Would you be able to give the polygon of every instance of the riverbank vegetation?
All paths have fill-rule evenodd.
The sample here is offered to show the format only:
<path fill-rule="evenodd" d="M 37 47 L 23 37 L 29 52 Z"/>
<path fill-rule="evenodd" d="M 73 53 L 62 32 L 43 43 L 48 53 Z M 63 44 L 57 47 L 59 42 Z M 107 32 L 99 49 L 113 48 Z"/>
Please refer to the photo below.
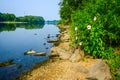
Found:
<path fill-rule="evenodd" d="M 30 16 L 17 17 L 13 14 L 5 13 L 0 13 L 0 22 L 3 23 L 40 23 L 44 24 L 45 22 L 44 18 L 40 16 L 36 16 L 28 15 Z"/>
<path fill-rule="evenodd" d="M 66 25 L 70 25 L 71 46 L 71 47 L 75 47 L 83 49 L 85 51 L 86 55 L 91 55 L 95 58 L 101 58 L 105 60 L 109 65 L 111 69 L 111 73 L 113 74 L 113 78 L 116 80 L 118 80 L 120 77 L 120 39 L 119 34 L 120 36 L 120 1 L 118 0 L 62 0 L 59 4 L 61 8 L 60 11 L 60 15 L 61 19 L 59 23 L 65 24 Z"/>

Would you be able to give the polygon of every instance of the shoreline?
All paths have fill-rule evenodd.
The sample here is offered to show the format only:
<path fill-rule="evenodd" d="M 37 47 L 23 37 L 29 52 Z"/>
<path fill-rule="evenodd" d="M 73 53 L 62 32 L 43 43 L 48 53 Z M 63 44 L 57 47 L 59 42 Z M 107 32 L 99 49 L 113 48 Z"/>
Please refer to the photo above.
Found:
<path fill-rule="evenodd" d="M 72 60 L 68 59 L 71 57 L 68 58 L 68 56 L 73 54 L 73 50 L 70 49 L 69 44 L 70 43 L 69 40 L 70 40 L 68 34 L 69 34 L 68 30 L 69 32 L 69 26 L 61 26 L 61 25 L 57 27 L 62 28 L 59 37 L 58 35 L 59 40 L 58 43 L 54 43 L 55 46 L 52 48 L 51 48 L 50 58 L 49 59 L 39 63 L 35 64 L 35 66 L 31 69 L 26 72 L 23 73 L 14 80 L 87 80 L 86 77 L 86 73 L 88 73 L 88 72 L 95 62 L 99 60 L 98 59 L 94 59 L 91 57 L 87 58 L 87 57 L 82 58 L 77 61 L 74 60 L 76 57 Z M 55 49 L 62 50 L 58 52 L 63 52 L 62 51 L 67 54 L 59 53 L 61 54 L 58 54 L 60 55 L 56 54 L 57 52 L 54 52 L 54 50 L 57 50 Z M 70 50 L 70 54 L 68 54 L 66 53 L 69 52 Z M 52 49 L 53 49 L 53 51 L 54 53 L 52 53 Z M 82 56 L 84 56 L 83 53 Z M 80 75 L 82 76 L 79 76 Z"/>

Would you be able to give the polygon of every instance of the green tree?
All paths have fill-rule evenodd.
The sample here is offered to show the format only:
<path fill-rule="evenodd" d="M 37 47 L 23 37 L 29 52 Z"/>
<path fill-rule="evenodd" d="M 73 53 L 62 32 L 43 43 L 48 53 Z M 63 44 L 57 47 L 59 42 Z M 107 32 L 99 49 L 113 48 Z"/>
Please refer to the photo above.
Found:
<path fill-rule="evenodd" d="M 81 8 L 81 7 L 83 0 L 62 0 L 59 4 L 61 9 L 60 8 L 59 14 L 60 12 L 60 16 L 64 23 L 67 24 L 71 23 L 71 19 L 74 12 L 80 8 Z M 85 1 L 87 0 L 84 0 Z"/>

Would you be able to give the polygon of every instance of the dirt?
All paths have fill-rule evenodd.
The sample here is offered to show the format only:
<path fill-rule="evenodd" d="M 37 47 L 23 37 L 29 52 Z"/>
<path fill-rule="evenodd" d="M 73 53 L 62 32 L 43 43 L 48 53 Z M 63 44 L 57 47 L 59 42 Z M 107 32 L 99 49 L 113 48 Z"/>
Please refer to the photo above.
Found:
<path fill-rule="evenodd" d="M 68 60 L 51 59 L 43 65 L 41 66 L 42 65 L 36 66 L 38 67 L 30 71 L 26 74 L 22 75 L 20 78 L 20 80 L 87 80 L 86 77 L 86 73 L 80 70 L 81 67 L 85 68 L 88 72 L 92 66 L 97 60 L 98 59 L 91 59 L 85 58 L 84 61 L 77 62 L 75 63 L 71 62 Z"/>

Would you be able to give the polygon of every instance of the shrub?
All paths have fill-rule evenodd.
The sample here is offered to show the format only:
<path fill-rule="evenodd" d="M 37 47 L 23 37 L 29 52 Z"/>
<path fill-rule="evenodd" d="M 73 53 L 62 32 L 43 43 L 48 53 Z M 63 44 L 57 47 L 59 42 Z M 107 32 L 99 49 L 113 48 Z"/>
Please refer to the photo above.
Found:
<path fill-rule="evenodd" d="M 119 38 L 120 32 L 120 17 L 118 12 L 119 12 L 120 7 L 118 2 L 120 1 L 116 0 L 95 0 L 97 1 L 92 0 L 86 3 L 83 3 L 83 4 L 82 8 L 74 12 L 74 14 L 72 16 L 71 31 L 72 44 L 76 45 L 74 46 L 79 46 L 80 41 L 84 50 L 87 53 L 94 56 L 95 57 L 103 57 L 107 55 L 107 51 L 108 47 L 113 47 L 117 45 L 120 45 L 120 36 Z M 77 28 L 77 30 L 74 29 Z M 114 6 L 114 10 L 113 8 Z"/>

